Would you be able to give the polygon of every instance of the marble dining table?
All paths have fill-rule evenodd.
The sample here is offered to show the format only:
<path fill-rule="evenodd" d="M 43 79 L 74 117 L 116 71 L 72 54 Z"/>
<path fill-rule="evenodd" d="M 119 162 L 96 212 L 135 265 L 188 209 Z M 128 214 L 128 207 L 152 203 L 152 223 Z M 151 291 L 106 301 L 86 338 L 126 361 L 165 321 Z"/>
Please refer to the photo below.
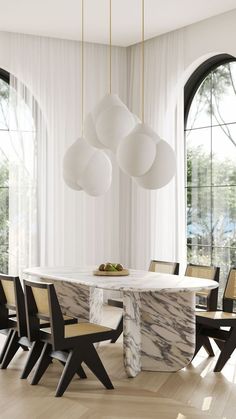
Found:
<path fill-rule="evenodd" d="M 96 276 L 92 273 L 96 267 L 51 267 L 37 267 L 25 269 L 24 274 L 38 280 L 54 283 L 62 310 L 64 314 L 75 316 L 82 320 L 100 323 L 102 318 L 103 290 L 121 291 L 123 295 L 123 348 L 125 369 L 129 377 L 135 377 L 141 370 L 174 372 L 187 366 L 191 361 L 195 348 L 195 293 L 204 290 L 218 287 L 218 283 L 214 281 L 200 278 L 150 272 L 139 270 L 130 270 L 130 276 Z"/>

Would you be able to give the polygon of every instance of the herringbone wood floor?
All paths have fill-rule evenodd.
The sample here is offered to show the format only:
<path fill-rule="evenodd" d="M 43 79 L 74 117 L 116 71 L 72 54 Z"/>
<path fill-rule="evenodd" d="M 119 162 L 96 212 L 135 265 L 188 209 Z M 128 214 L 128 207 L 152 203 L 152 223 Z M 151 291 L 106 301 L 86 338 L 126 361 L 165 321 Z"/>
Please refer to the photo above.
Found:
<path fill-rule="evenodd" d="M 120 418 L 125 419 L 131 418 L 140 419 L 154 418 L 163 419 L 236 419 L 236 355 L 233 356 L 221 373 L 213 373 L 215 358 L 208 358 L 203 349 L 188 368 L 175 373 L 142 372 L 134 379 L 128 379 L 123 368 L 122 351 L 122 337 L 115 345 L 106 343 L 100 347 L 99 352 L 115 387 L 112 391 L 105 390 L 92 374 L 88 372 L 88 380 L 80 380 L 75 378 L 62 398 L 55 398 L 54 393 L 61 370 L 60 363 L 54 362 L 48 369 L 38 386 L 30 386 L 30 380 L 20 380 L 19 375 L 28 353 L 21 351 L 17 354 L 7 370 L 0 370 L 0 419 L 116 419 Z M 119 309 L 105 307 L 103 324 L 115 325 L 120 313 Z M 0 345 L 3 339 L 0 335 Z"/>

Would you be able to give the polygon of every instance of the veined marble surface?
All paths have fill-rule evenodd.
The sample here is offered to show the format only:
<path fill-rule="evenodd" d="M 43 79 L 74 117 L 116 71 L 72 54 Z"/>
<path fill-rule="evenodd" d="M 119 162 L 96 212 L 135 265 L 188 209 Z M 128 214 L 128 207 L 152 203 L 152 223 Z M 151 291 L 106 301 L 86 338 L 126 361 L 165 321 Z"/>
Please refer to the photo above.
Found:
<path fill-rule="evenodd" d="M 195 348 L 195 315 L 194 308 L 195 302 L 194 293 L 190 292 L 171 293 L 128 293 L 124 292 L 124 363 L 128 376 L 134 377 L 142 370 L 173 372 L 185 367 L 191 360 L 193 356 Z"/>
<path fill-rule="evenodd" d="M 122 291 L 124 298 L 124 336 L 123 340 L 124 352 L 124 363 L 128 377 L 135 377 L 142 369 L 154 371 L 176 371 L 184 367 L 191 361 L 195 348 L 195 291 L 217 288 L 219 283 L 211 280 L 166 274 L 162 274 L 143 271 L 130 270 L 130 275 L 124 277 L 100 276 L 94 276 L 93 271 L 97 267 L 88 267 L 86 268 L 29 268 L 24 272 L 28 275 L 35 276 L 44 281 L 49 281 L 54 283 L 64 313 L 97 323 L 101 322 L 102 297 L 103 289 Z"/>
<path fill-rule="evenodd" d="M 23 273 L 34 276 L 51 280 L 67 281 L 102 289 L 122 291 L 133 291 L 137 292 L 158 291 L 170 292 L 189 291 L 195 292 L 207 289 L 212 289 L 218 287 L 218 283 L 214 281 L 200 278 L 189 277 L 182 275 L 178 275 L 164 274 L 144 271 L 142 270 L 130 270 L 130 276 L 101 276 L 101 277 L 93 275 L 93 271 L 98 267 L 74 268 L 69 267 L 55 268 L 44 268 L 36 267 L 26 269 Z"/>
<path fill-rule="evenodd" d="M 90 287 L 83 285 L 79 285 L 76 283 L 65 281 L 51 280 L 55 287 L 58 298 L 63 314 L 74 317 L 78 318 L 79 320 L 92 322 L 100 324 L 102 316 L 103 296 L 103 290 Z M 44 278 L 40 279 L 45 282 Z"/>

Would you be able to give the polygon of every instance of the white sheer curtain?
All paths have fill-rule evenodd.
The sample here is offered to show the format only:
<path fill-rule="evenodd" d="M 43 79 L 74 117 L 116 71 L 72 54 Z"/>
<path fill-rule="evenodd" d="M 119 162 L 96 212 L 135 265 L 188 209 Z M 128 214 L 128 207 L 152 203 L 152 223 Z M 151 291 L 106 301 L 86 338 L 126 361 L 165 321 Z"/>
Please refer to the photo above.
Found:
<path fill-rule="evenodd" d="M 64 184 L 62 176 L 62 159 L 67 148 L 81 133 L 80 67 L 80 43 L 54 39 L 6 33 L 0 33 L 0 67 L 4 68 L 14 75 L 11 82 L 16 94 L 18 104 L 22 97 L 22 85 L 25 85 L 35 100 L 30 99 L 29 95 L 25 98 L 35 120 L 36 137 L 32 136 L 29 148 L 26 140 L 22 143 L 20 135 L 18 141 L 25 153 L 24 157 L 31 156 L 33 163 L 37 157 L 37 168 L 34 162 L 30 168 L 31 180 L 26 189 L 32 193 L 24 202 L 22 189 L 20 195 L 15 194 L 12 185 L 11 202 L 11 221 L 23 208 L 26 215 L 23 227 L 11 228 L 15 243 L 20 242 L 19 249 L 24 247 L 27 255 L 22 263 L 18 254 L 18 268 L 25 264 L 56 265 L 73 265 L 98 264 L 105 261 L 119 261 L 127 266 L 138 268 L 147 268 L 150 258 L 181 260 L 184 256 L 184 238 L 185 232 L 184 213 L 184 152 L 182 111 L 183 107 L 182 97 L 177 95 L 177 85 L 183 70 L 182 45 L 182 31 L 177 31 L 146 42 L 145 47 L 145 106 L 146 122 L 150 125 L 173 146 L 177 154 L 178 174 L 170 184 L 158 192 L 145 191 L 119 171 L 114 156 L 111 156 L 113 164 L 113 181 L 111 189 L 104 197 L 92 198 L 81 192 L 72 191 Z M 112 56 L 112 68 L 113 92 L 118 94 L 134 113 L 139 114 L 140 104 L 140 46 L 136 45 L 127 49 L 114 46 Z M 101 45 L 85 44 L 85 107 L 88 112 L 108 90 L 108 47 Z M 20 173 L 12 171 L 15 176 L 13 185 L 25 182 L 22 158 L 19 165 Z"/>
<path fill-rule="evenodd" d="M 177 158 L 177 175 L 167 186 L 157 191 L 149 191 L 139 188 L 134 181 L 123 189 L 129 203 L 129 229 L 123 232 L 123 240 L 129 243 L 129 262 L 132 267 L 147 268 L 150 258 L 165 260 L 176 260 L 185 261 L 185 224 L 184 191 L 184 175 L 183 100 L 181 89 L 178 91 L 178 85 L 183 73 L 183 52 L 182 31 L 176 31 L 145 42 L 145 121 L 164 139 L 174 148 Z M 140 70 L 141 66 L 140 45 L 136 45 L 129 48 L 128 57 L 128 85 L 129 91 L 128 104 L 133 113 L 140 114 Z M 127 183 L 128 179 L 123 182 Z"/>
<path fill-rule="evenodd" d="M 62 176 L 62 162 L 64 154 L 70 144 L 81 134 L 81 80 L 80 43 L 68 41 L 13 34 L 4 34 L 4 47 L 0 53 L 2 58 L 5 48 L 7 67 L 14 76 L 11 82 L 18 98 L 22 96 L 22 83 L 26 86 L 36 100 L 31 103 L 32 114 L 36 114 L 37 148 L 37 198 L 38 238 L 38 260 L 29 257 L 27 263 L 45 265 L 74 265 L 97 264 L 103 261 L 120 261 L 120 224 L 119 171 L 113 155 L 113 181 L 111 189 L 105 196 L 98 198 L 90 197 L 82 192 L 71 191 L 64 183 Z M 108 47 L 100 45 L 86 44 L 85 51 L 85 110 L 90 111 L 108 90 L 109 76 Z M 127 88 L 127 49 L 114 47 L 112 52 L 113 66 L 113 91 L 118 93 L 124 102 L 126 102 Z M 11 226 L 15 215 L 18 216 L 22 209 L 18 206 L 23 204 L 23 200 L 12 193 L 11 206 Z M 17 240 L 21 240 L 23 230 L 19 224 L 13 233 L 15 242 L 11 241 L 13 248 Z M 28 212 L 28 238 L 33 236 Z M 37 252 L 37 242 L 30 242 L 32 246 L 31 253 Z M 17 175 L 15 180 L 24 181 L 21 175 Z M 36 102 L 40 111 L 35 111 Z M 25 252 L 29 254 L 29 248 L 25 247 Z M 32 195 L 31 205 L 35 202 Z"/>
<path fill-rule="evenodd" d="M 6 133 L 5 140 L 1 145 L 3 151 L 7 158 L 9 179 L 8 183 L 9 215 L 9 237 L 8 268 L 9 274 L 15 275 L 19 275 L 25 267 L 38 263 L 37 228 L 37 178 L 36 137 L 34 120 L 32 116 L 33 102 L 32 94 L 21 84 L 11 77 L 8 106 L 6 110 L 6 123 L 8 129 Z"/>

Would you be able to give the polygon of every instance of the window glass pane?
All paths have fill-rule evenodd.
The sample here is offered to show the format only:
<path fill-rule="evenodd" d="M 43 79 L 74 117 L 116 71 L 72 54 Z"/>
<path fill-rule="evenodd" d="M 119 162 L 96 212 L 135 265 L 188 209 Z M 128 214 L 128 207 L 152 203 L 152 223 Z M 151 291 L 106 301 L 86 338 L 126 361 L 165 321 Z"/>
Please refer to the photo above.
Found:
<path fill-rule="evenodd" d="M 212 127 L 212 181 L 214 185 L 236 185 L 236 123 L 231 125 L 226 125 L 219 127 Z M 235 112 L 236 114 L 236 107 Z"/>
<path fill-rule="evenodd" d="M 207 127 L 211 125 L 211 75 L 208 75 L 202 83 L 198 89 L 192 101 L 188 116 L 187 122 L 186 129 L 190 129 L 201 127 Z"/>
<path fill-rule="evenodd" d="M 22 132 L 24 131 L 16 132 L 17 131 L 9 132 L 0 132 L 0 163 L 1 161 L 1 154 L 11 163 L 11 167 L 16 166 L 20 164 L 21 168 L 25 170 L 25 178 L 28 182 L 35 178 L 36 174 L 35 172 L 34 155 L 36 151 L 35 148 L 35 133 L 31 132 Z M 21 163 L 24 162 L 24 165 Z"/>
<path fill-rule="evenodd" d="M 2 80 L 0 78 L 0 130 L 4 129 L 4 130 L 9 128 L 9 85 Z"/>
<path fill-rule="evenodd" d="M 8 161 L 5 156 L 0 147 L 0 187 L 8 187 L 9 183 L 9 170 Z M 0 134 L 0 139 L 1 137 L 1 132 Z"/>
<path fill-rule="evenodd" d="M 212 124 L 215 125 L 223 124 L 232 122 L 236 122 L 236 111 L 235 113 L 236 105 L 236 63 L 232 62 L 220 66 L 212 72 Z"/>
<path fill-rule="evenodd" d="M 9 207 L 8 209 L 9 204 L 9 200 L 8 199 L 9 195 L 8 191 L 8 187 L 1 187 L 0 185 L 0 245 L 6 245 L 8 242 L 8 213 Z M 0 175 L 1 177 L 2 168 L 0 165 Z"/>
<path fill-rule="evenodd" d="M 219 246 L 230 246 L 236 247 L 236 187 L 216 187 L 212 189 L 213 193 L 212 195 L 213 199 L 212 218 L 212 227 L 213 241 L 214 245 Z"/>
<path fill-rule="evenodd" d="M 210 162 L 211 156 L 211 128 L 206 128 L 202 129 L 199 129 L 186 132 L 187 162 L 187 182 L 188 186 L 193 185 L 191 186 L 210 185 L 211 183 L 211 166 Z"/>
<path fill-rule="evenodd" d="M 195 245 L 211 245 L 211 187 L 205 188 L 187 188 L 187 238 L 188 244 Z"/>
<path fill-rule="evenodd" d="M 211 263 L 211 247 L 207 246 L 196 246 L 188 245 L 187 248 L 187 257 L 188 263 L 199 264 L 206 265 L 210 265 Z"/>
<path fill-rule="evenodd" d="M 6 274 L 8 274 L 8 245 L 6 246 L 5 244 L 4 246 L 0 245 L 0 265 L 1 273 Z"/>
<path fill-rule="evenodd" d="M 236 248 L 219 248 L 215 247 L 217 248 L 213 248 L 213 264 L 220 267 L 220 281 L 218 299 L 218 304 L 220 308 L 222 304 L 222 299 L 229 271 L 231 266 L 236 266 Z"/>
<path fill-rule="evenodd" d="M 11 88 L 10 90 L 9 113 L 9 129 L 13 131 L 35 131 L 34 118 L 33 120 L 31 109 L 26 105 L 25 98 L 27 101 L 27 90 L 22 89 L 22 98 L 17 94 L 15 90 Z"/>

